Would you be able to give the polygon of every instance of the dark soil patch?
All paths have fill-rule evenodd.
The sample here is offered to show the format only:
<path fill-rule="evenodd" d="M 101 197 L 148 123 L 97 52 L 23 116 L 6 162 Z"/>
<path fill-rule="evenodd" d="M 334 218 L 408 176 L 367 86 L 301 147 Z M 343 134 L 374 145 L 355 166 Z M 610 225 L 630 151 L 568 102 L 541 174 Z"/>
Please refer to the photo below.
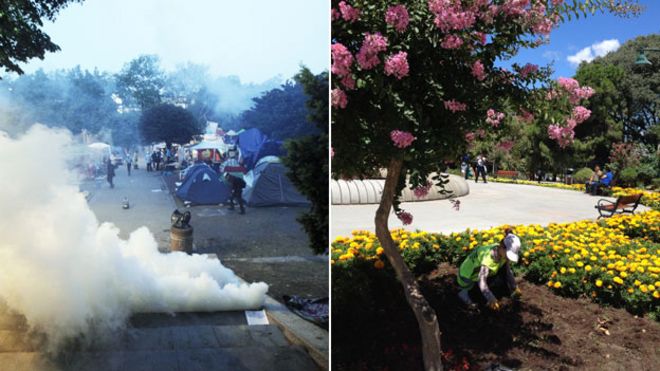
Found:
<path fill-rule="evenodd" d="M 524 296 L 520 302 L 502 298 L 503 308 L 497 314 L 485 308 L 481 302 L 477 311 L 466 310 L 456 295 L 455 268 L 443 265 L 420 281 L 426 297 L 438 315 L 446 369 L 481 370 L 497 365 L 520 370 L 561 370 L 576 369 L 599 370 L 660 370 L 660 324 L 650 319 L 636 317 L 622 309 L 600 306 L 585 299 L 573 299 L 557 296 L 546 287 L 534 285 L 525 281 L 519 282 Z M 381 349 L 377 352 L 365 353 L 362 360 L 343 363 L 341 347 L 333 343 L 333 369 L 335 360 L 340 362 L 337 369 L 361 369 L 416 370 L 422 368 L 420 344 L 417 325 L 411 311 L 399 303 L 399 308 L 391 307 L 386 312 L 391 321 L 380 324 L 388 328 L 372 340 L 372 349 Z M 474 298 L 481 296 L 476 288 Z M 336 347 L 339 358 L 334 357 Z"/>

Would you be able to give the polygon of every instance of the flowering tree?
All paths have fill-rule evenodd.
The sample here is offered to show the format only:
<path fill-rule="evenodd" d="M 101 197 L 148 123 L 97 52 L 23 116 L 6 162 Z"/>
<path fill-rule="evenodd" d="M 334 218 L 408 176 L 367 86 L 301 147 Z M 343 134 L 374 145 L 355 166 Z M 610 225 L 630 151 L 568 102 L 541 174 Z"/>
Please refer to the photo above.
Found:
<path fill-rule="evenodd" d="M 466 146 L 465 138 L 480 130 L 497 130 L 509 111 L 531 112 L 541 93 L 533 87 L 548 77 L 548 71 L 531 64 L 513 67 L 511 71 L 496 66 L 496 61 L 510 58 L 521 48 L 532 48 L 544 43 L 550 32 L 564 16 L 607 8 L 624 13 L 628 10 L 607 0 L 589 1 L 590 9 L 576 1 L 569 5 L 560 0 L 412 0 L 401 4 L 395 1 L 377 0 L 332 1 L 332 120 L 333 172 L 336 177 L 360 177 L 382 168 L 388 169 L 381 201 L 375 217 L 376 233 L 388 259 L 404 288 L 405 295 L 418 321 L 422 339 L 425 369 L 442 370 L 439 328 L 435 312 L 428 304 L 394 244 L 388 228 L 388 218 L 392 208 L 405 225 L 412 222 L 412 215 L 399 208 L 398 196 L 408 180 L 418 195 L 427 192 L 429 174 L 440 171 L 441 160 L 448 156 L 454 156 Z M 567 146 L 570 142 L 573 122 L 583 118 L 584 112 L 571 110 L 562 112 L 564 119 L 548 123 L 548 134 Z M 571 101 L 587 93 L 564 81 L 560 81 L 551 98 Z M 440 188 L 448 181 L 436 176 L 435 181 Z"/>

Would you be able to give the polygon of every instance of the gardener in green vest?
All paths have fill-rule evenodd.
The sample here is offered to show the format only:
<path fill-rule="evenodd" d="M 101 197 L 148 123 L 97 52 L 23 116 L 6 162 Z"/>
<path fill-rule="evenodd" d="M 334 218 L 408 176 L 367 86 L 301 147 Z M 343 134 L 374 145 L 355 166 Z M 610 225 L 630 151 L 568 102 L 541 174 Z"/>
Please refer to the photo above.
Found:
<path fill-rule="evenodd" d="M 477 282 L 480 290 L 487 302 L 488 307 L 493 310 L 499 310 L 500 306 L 497 299 L 489 289 L 488 283 L 493 281 L 495 277 L 504 273 L 506 277 L 506 281 L 514 299 L 518 299 L 522 293 L 517 287 L 509 262 L 518 263 L 521 244 L 519 237 L 512 233 L 511 229 L 507 229 L 504 237 L 499 244 L 495 244 L 478 247 L 472 251 L 461 265 L 457 275 L 458 283 L 462 290 L 458 294 L 459 298 L 470 308 L 475 308 L 476 304 L 471 300 L 468 294 Z"/>

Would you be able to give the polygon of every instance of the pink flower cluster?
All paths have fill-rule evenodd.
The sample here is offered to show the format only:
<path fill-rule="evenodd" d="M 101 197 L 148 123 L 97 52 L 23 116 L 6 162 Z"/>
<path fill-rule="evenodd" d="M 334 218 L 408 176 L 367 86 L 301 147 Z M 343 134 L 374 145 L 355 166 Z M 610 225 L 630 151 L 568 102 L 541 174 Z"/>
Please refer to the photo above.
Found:
<path fill-rule="evenodd" d="M 538 72 L 539 67 L 535 64 L 527 63 L 520 70 L 520 75 L 524 80 L 530 74 Z"/>
<path fill-rule="evenodd" d="M 397 79 L 401 79 L 409 74 L 409 66 L 407 60 L 407 52 L 400 52 L 390 56 L 386 59 L 384 71 L 386 75 L 394 75 Z"/>
<path fill-rule="evenodd" d="M 337 10 L 334 8 L 332 8 L 331 11 L 331 20 L 333 21 L 337 20 L 341 18 L 341 13 Z"/>
<path fill-rule="evenodd" d="M 339 108 L 345 108 L 347 105 L 348 101 L 346 93 L 342 90 L 338 88 L 336 88 L 331 91 L 331 101 L 332 107 Z"/>
<path fill-rule="evenodd" d="M 486 33 L 482 32 L 475 32 L 474 34 L 479 40 L 482 45 L 485 45 L 487 41 L 487 37 Z"/>
<path fill-rule="evenodd" d="M 386 12 L 385 19 L 386 23 L 391 25 L 399 32 L 403 32 L 407 28 L 409 21 L 409 15 L 407 10 L 404 5 L 396 5 L 388 8 Z"/>
<path fill-rule="evenodd" d="M 350 68 L 354 60 L 353 56 L 347 48 L 343 44 L 339 43 L 336 43 L 331 45 L 331 55 L 332 59 L 331 72 L 339 76 L 345 76 L 350 74 Z"/>
<path fill-rule="evenodd" d="M 401 148 L 405 148 L 411 145 L 416 138 L 409 132 L 397 130 L 393 130 L 390 134 L 391 139 L 396 147 Z"/>
<path fill-rule="evenodd" d="M 404 225 L 409 225 L 413 222 L 413 218 L 412 214 L 409 213 L 404 211 L 400 211 L 396 213 L 396 214 L 398 218 L 403 224 Z"/>
<path fill-rule="evenodd" d="M 432 186 L 432 182 L 427 181 L 426 185 L 421 185 L 413 189 L 413 192 L 416 198 L 421 198 L 426 196 L 429 192 Z"/>
<path fill-rule="evenodd" d="M 457 112 L 461 111 L 465 111 L 467 108 L 467 104 L 459 102 L 453 99 L 452 100 L 444 101 L 444 108 L 454 113 Z"/>
<path fill-rule="evenodd" d="M 483 63 L 479 60 L 478 60 L 473 63 L 471 72 L 472 74 L 477 80 L 482 81 L 484 80 L 486 76 L 484 67 Z"/>
<path fill-rule="evenodd" d="M 435 15 L 434 23 L 441 31 L 446 33 L 455 30 L 462 30 L 473 26 L 476 20 L 476 12 L 472 9 L 466 9 L 462 7 L 460 1 L 440 0 L 430 0 L 428 1 L 430 11 Z"/>
<path fill-rule="evenodd" d="M 362 45 L 357 55 L 357 60 L 362 69 L 368 70 L 374 67 L 380 63 L 378 56 L 378 53 L 385 51 L 388 45 L 387 39 L 379 33 L 374 34 L 366 34 Z"/>
<path fill-rule="evenodd" d="M 494 127 L 498 127 L 504 117 L 504 113 L 498 112 L 493 109 L 489 109 L 487 112 L 487 117 L 486 122 Z"/>
<path fill-rule="evenodd" d="M 530 3 L 530 0 L 510 0 L 503 3 L 500 8 L 501 12 L 505 14 L 510 17 L 522 16 L 527 14 L 527 7 Z"/>
<path fill-rule="evenodd" d="M 343 79 L 342 77 L 341 84 L 348 90 L 354 90 L 355 88 L 355 81 L 351 75 L 346 75 Z"/>
<path fill-rule="evenodd" d="M 343 19 L 348 22 L 352 22 L 358 20 L 359 18 L 360 13 L 359 9 L 353 7 L 349 5 L 344 1 L 339 2 L 339 8 Z"/>
<path fill-rule="evenodd" d="M 570 127 L 572 123 L 567 120 L 567 126 L 554 125 L 549 125 L 548 130 L 548 134 L 550 138 L 557 141 L 561 148 L 565 148 L 573 142 L 574 136 L 574 127 Z"/>
<path fill-rule="evenodd" d="M 533 122 L 534 118 L 534 116 L 531 112 L 524 110 L 522 110 L 519 116 L 519 119 L 523 122 L 528 123 L 528 124 Z"/>
<path fill-rule="evenodd" d="M 512 141 L 503 141 L 498 144 L 498 146 L 499 148 L 507 152 L 508 152 L 513 148 L 514 142 Z"/>
<path fill-rule="evenodd" d="M 570 78 L 561 77 L 558 79 L 558 83 L 569 95 L 569 102 L 574 105 L 578 104 L 580 100 L 590 98 L 595 92 L 592 88 L 587 86 L 581 88 L 577 80 Z"/>
<path fill-rule="evenodd" d="M 469 132 L 465 134 L 465 138 L 468 143 L 472 143 L 470 142 L 474 141 L 476 134 L 473 132 Z"/>
<path fill-rule="evenodd" d="M 455 49 L 459 48 L 463 45 L 463 41 L 459 36 L 453 35 L 446 35 L 441 43 L 441 47 L 447 49 Z"/>
<path fill-rule="evenodd" d="M 577 122 L 575 123 L 579 124 L 585 121 L 589 118 L 591 114 L 590 110 L 582 106 L 576 106 L 575 108 L 574 106 L 572 113 L 572 118 Z"/>

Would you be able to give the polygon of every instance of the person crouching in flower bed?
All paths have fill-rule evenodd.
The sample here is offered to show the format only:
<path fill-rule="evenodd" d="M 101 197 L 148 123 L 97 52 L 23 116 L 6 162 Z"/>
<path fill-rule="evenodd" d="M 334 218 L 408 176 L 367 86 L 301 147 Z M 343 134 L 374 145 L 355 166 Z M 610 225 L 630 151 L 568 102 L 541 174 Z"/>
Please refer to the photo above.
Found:
<path fill-rule="evenodd" d="M 458 283 L 462 290 L 458 294 L 459 298 L 471 309 L 476 308 L 476 304 L 469 298 L 469 292 L 477 282 L 482 294 L 486 300 L 488 307 L 493 310 L 499 310 L 500 306 L 498 300 L 489 288 L 489 284 L 493 285 L 498 281 L 506 280 L 507 285 L 511 293 L 511 298 L 518 299 L 521 295 L 521 291 L 517 286 L 510 266 L 510 262 L 516 263 L 519 259 L 519 253 L 521 246 L 520 238 L 511 232 L 510 228 L 505 231 L 505 236 L 498 244 L 494 244 L 477 247 L 472 251 L 461 265 L 457 274 Z"/>

